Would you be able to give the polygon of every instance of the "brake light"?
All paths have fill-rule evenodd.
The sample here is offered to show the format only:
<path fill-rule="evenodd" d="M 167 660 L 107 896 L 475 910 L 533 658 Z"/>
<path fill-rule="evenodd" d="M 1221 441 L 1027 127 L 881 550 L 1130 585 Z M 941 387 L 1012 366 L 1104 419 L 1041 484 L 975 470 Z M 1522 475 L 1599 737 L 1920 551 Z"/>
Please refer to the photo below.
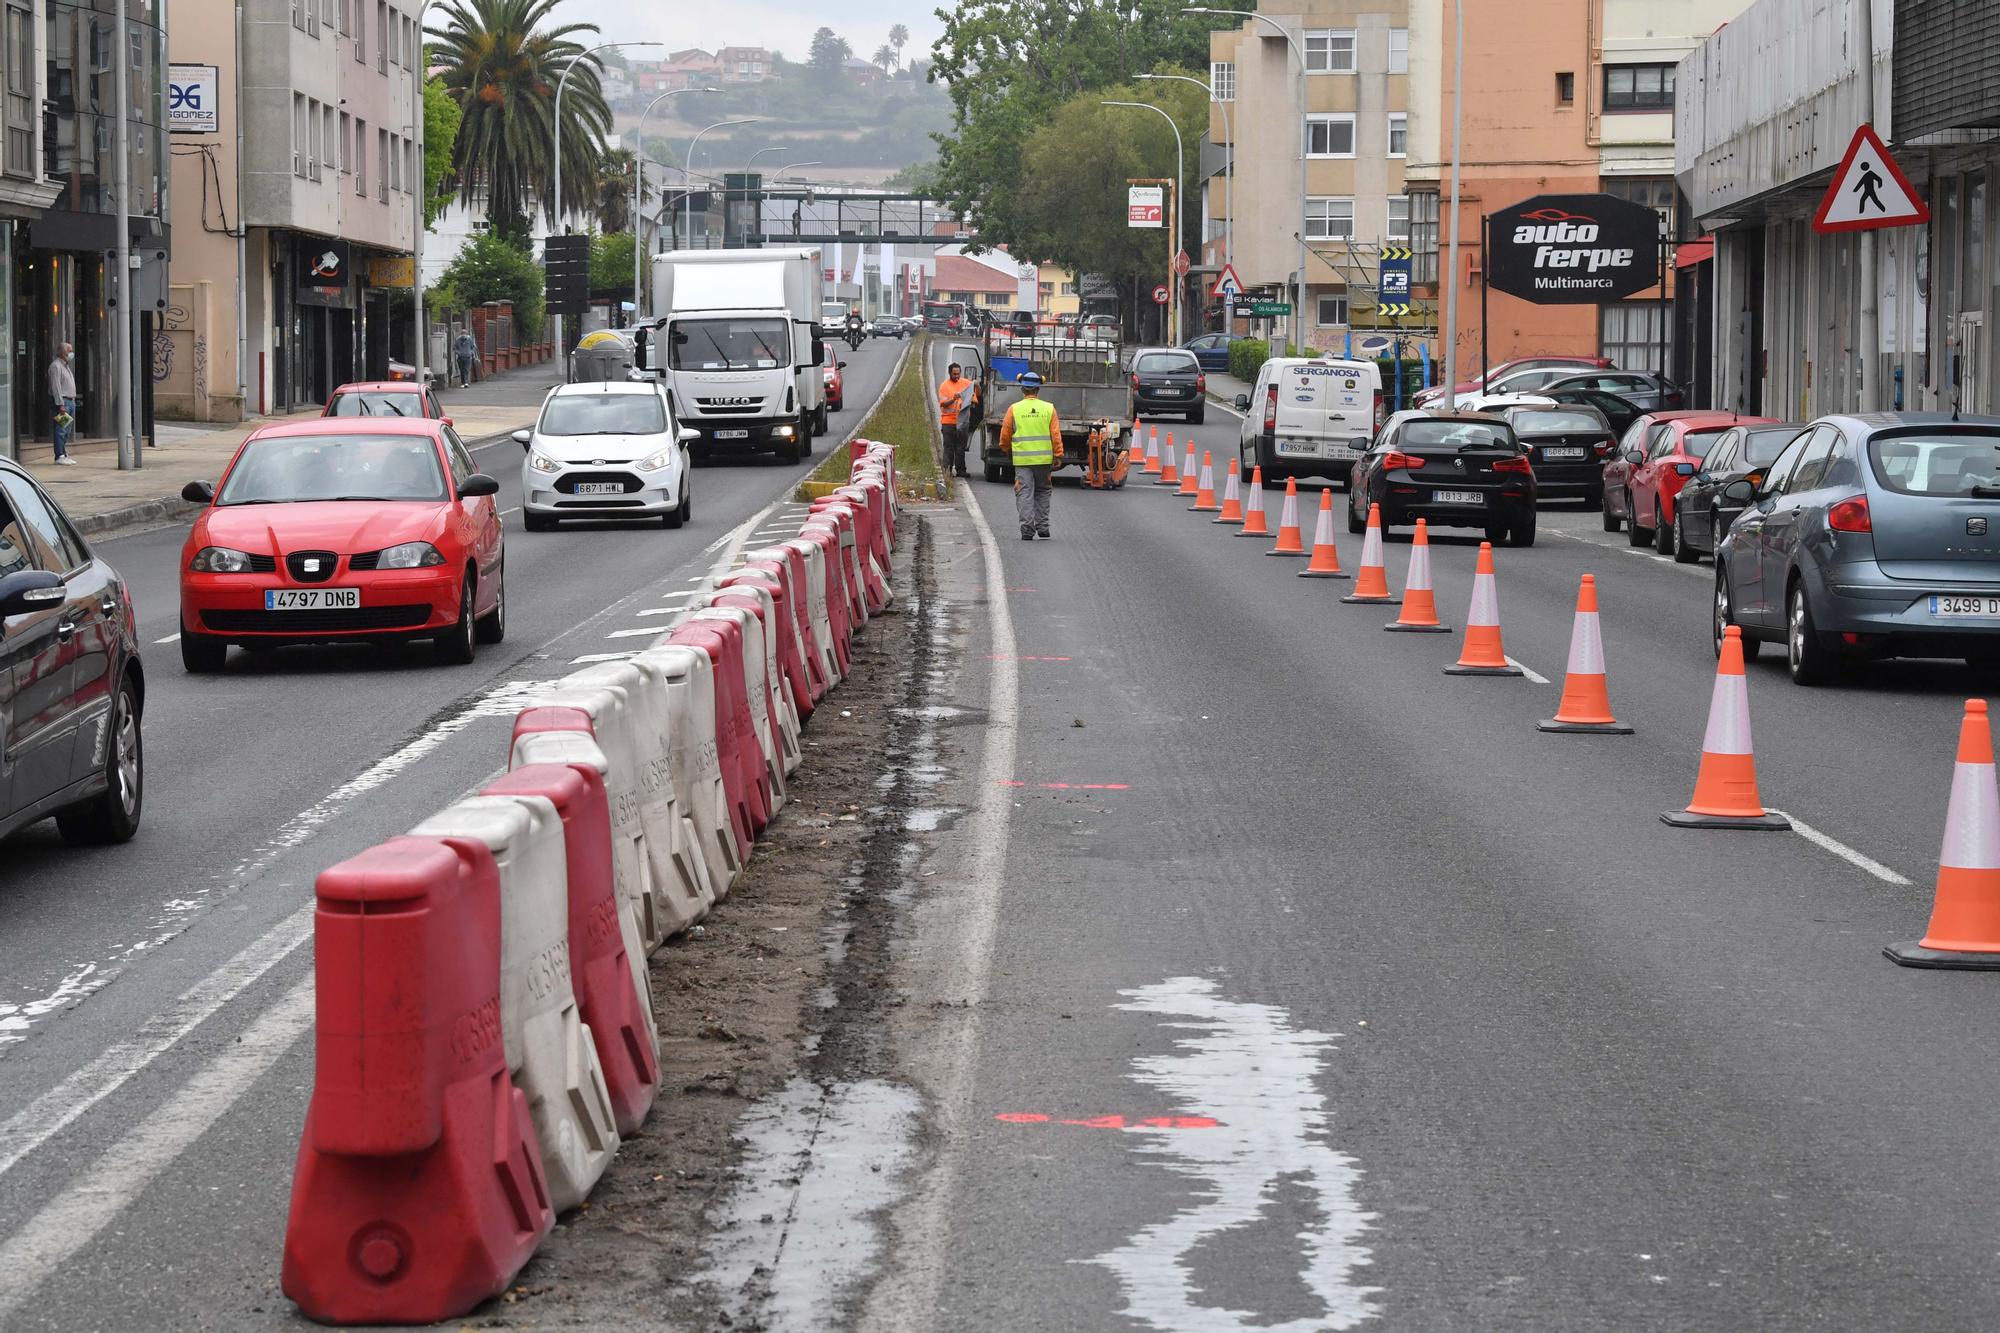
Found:
<path fill-rule="evenodd" d="M 1374 392 L 1373 409 L 1373 425 L 1378 432 L 1385 423 L 1384 400 L 1382 392 L 1378 389 Z"/>
<path fill-rule="evenodd" d="M 1493 464 L 1493 470 L 1497 472 L 1516 472 L 1526 474 L 1532 474 L 1532 468 L 1527 457 L 1517 455 L 1498 459 Z"/>
<path fill-rule="evenodd" d="M 1205 373 L 1197 373 L 1196 388 L 1198 393 L 1205 393 L 1206 387 L 1206 382 Z"/>
<path fill-rule="evenodd" d="M 1264 432 L 1275 432 L 1278 395 L 1278 389 L 1275 383 L 1269 387 L 1266 400 L 1263 427 Z"/>
<path fill-rule="evenodd" d="M 1836 531 L 1858 533 L 1872 533 L 1872 526 L 1870 512 L 1865 496 L 1856 496 L 1832 506 L 1827 512 L 1828 527 Z"/>
<path fill-rule="evenodd" d="M 1384 470 L 1420 470 L 1425 464 L 1425 460 L 1420 457 L 1393 451 L 1385 455 L 1382 466 Z"/>
<path fill-rule="evenodd" d="M 1609 455 L 1613 444 L 1609 441 L 1600 441 L 1594 444 L 1595 453 L 1601 458 Z"/>
<path fill-rule="evenodd" d="M 1140 380 L 1138 375 L 1135 371 L 1130 377 L 1132 388 L 1136 390 L 1140 387 Z"/>

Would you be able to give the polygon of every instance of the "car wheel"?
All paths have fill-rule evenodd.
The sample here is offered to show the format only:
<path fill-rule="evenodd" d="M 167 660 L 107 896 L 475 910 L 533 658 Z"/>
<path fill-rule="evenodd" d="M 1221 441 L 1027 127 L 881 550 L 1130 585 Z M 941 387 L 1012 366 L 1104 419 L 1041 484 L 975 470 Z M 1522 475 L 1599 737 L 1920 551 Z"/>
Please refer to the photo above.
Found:
<path fill-rule="evenodd" d="M 777 451 L 777 457 L 782 464 L 790 465 L 798 463 L 802 459 L 801 444 L 795 435 L 793 438 L 780 445 Z"/>
<path fill-rule="evenodd" d="M 525 530 L 529 532 L 545 532 L 554 530 L 558 521 L 552 517 L 523 509 L 523 519 Z"/>
<path fill-rule="evenodd" d="M 1681 564 L 1692 564 L 1698 561 L 1700 552 L 1690 547 L 1687 542 L 1681 513 L 1678 509 L 1673 522 L 1673 529 L 1671 543 L 1671 553 L 1675 562 Z"/>
<path fill-rule="evenodd" d="M 140 708 L 136 688 L 129 677 L 120 683 L 107 724 L 104 766 L 106 789 L 86 803 L 57 812 L 56 819 L 61 836 L 72 843 L 104 845 L 126 842 L 138 831 L 143 805 L 143 746 Z"/>
<path fill-rule="evenodd" d="M 1712 615 L 1712 649 L 1719 659 L 1726 627 L 1733 623 L 1733 597 L 1724 568 L 1719 562 L 1716 569 L 1715 592 Z M 1740 641 L 1745 662 L 1756 661 L 1762 644 L 1745 630 Z"/>
<path fill-rule="evenodd" d="M 830 400 L 827 406 L 827 410 L 832 412 L 844 411 L 844 395 Z M 820 433 L 824 433 L 824 427 L 822 427 Z"/>
<path fill-rule="evenodd" d="M 1653 531 L 1655 550 L 1662 555 L 1672 555 L 1676 548 L 1674 531 L 1666 522 L 1657 501 L 1654 507 L 1654 518 Z"/>
<path fill-rule="evenodd" d="M 477 641 L 482 644 L 496 644 L 504 640 L 506 621 L 506 586 L 504 560 L 497 575 L 498 588 L 493 610 L 477 619 L 475 630 Z"/>
<path fill-rule="evenodd" d="M 1532 511 L 1523 519 L 1513 524 L 1510 530 L 1511 545 L 1518 547 L 1533 547 L 1536 533 L 1536 519 Z"/>
<path fill-rule="evenodd" d="M 1000 478 L 1000 465 L 992 462 L 985 462 L 983 465 L 984 479 L 989 482 L 998 482 Z"/>
<path fill-rule="evenodd" d="M 662 516 L 663 527 L 669 530 L 678 529 L 683 525 L 685 515 L 682 506 L 677 504 L 675 507 Z"/>
<path fill-rule="evenodd" d="M 1628 542 L 1631 547 L 1640 548 L 1649 544 L 1653 534 L 1639 527 L 1631 494 L 1627 490 L 1624 495 Z"/>
<path fill-rule="evenodd" d="M 692 518 L 692 492 L 690 483 L 685 487 L 679 508 L 680 518 L 682 523 L 690 522 Z"/>
<path fill-rule="evenodd" d="M 1484 530 L 1486 540 L 1496 546 L 1506 545 L 1509 531 L 1505 524 L 1488 524 Z"/>
<path fill-rule="evenodd" d="M 474 576 L 468 572 L 461 591 L 461 603 L 458 616 L 452 628 L 434 641 L 435 652 L 441 662 L 454 665 L 470 664 L 474 659 L 476 651 L 476 628 L 474 610 L 476 587 Z"/>
<path fill-rule="evenodd" d="M 222 670 L 227 656 L 227 642 L 211 636 L 184 630 L 180 638 L 180 648 L 184 670 L 191 674 L 211 674 Z"/>
<path fill-rule="evenodd" d="M 1356 510 L 1363 495 L 1358 489 L 1351 486 L 1349 502 L 1346 506 L 1346 518 L 1348 533 L 1357 535 L 1364 533 L 1366 529 L 1365 517 Z"/>
<path fill-rule="evenodd" d="M 1205 423 L 1205 407 L 1191 412 L 1188 416 L 1188 422 L 1192 425 L 1201 425 Z"/>
<path fill-rule="evenodd" d="M 1612 513 L 1604 496 L 1600 493 L 1599 500 L 1599 505 L 1602 511 L 1601 517 L 1603 530 L 1609 533 L 1614 533 L 1620 530 L 1621 520 L 1619 516 Z"/>
<path fill-rule="evenodd" d="M 1795 684 L 1810 686 L 1826 683 L 1836 675 L 1836 665 L 1832 653 L 1820 643 L 1810 609 L 1808 596 L 1802 582 L 1794 582 L 1787 600 L 1787 641 L 1788 669 Z"/>

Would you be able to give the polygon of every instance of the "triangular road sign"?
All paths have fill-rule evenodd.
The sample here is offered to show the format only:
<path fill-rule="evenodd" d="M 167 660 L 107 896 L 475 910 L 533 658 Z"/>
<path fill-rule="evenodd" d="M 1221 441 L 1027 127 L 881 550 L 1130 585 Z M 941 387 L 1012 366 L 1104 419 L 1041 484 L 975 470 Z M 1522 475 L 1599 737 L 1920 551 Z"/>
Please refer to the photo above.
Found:
<path fill-rule="evenodd" d="M 1233 269 L 1233 265 L 1226 262 L 1212 290 L 1212 295 L 1219 297 L 1232 298 L 1242 291 L 1242 286 Z"/>
<path fill-rule="evenodd" d="M 1928 222 L 1931 216 L 1927 205 L 1918 198 L 1912 185 L 1869 124 L 1860 124 L 1813 219 L 1814 231 L 1825 233 L 1894 227 Z"/>

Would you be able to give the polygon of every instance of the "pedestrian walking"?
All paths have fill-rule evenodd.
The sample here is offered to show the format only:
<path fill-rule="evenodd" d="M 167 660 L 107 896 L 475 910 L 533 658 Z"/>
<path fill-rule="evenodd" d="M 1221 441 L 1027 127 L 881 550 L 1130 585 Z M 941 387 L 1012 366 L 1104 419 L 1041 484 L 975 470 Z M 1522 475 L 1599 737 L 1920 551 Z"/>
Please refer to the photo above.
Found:
<path fill-rule="evenodd" d="M 454 342 L 454 354 L 458 368 L 461 387 L 469 387 L 475 363 L 478 357 L 478 347 L 468 329 L 462 329 Z"/>
<path fill-rule="evenodd" d="M 69 455 L 67 446 L 75 425 L 77 394 L 73 362 L 74 346 L 64 341 L 49 366 L 47 378 L 53 409 L 54 463 L 73 467 L 75 461 Z"/>
<path fill-rule="evenodd" d="M 1059 419 L 1053 405 L 1039 398 L 1043 379 L 1031 370 L 1020 375 L 1018 381 L 1024 396 L 1008 408 L 1001 425 L 1000 448 L 1011 455 L 1015 476 L 1015 492 L 1022 539 L 1049 538 L 1053 467 L 1062 460 L 1063 448 Z"/>
<path fill-rule="evenodd" d="M 966 463 L 967 433 L 971 424 L 977 399 L 977 384 L 963 377 L 961 363 L 952 363 L 948 368 L 948 377 L 938 388 L 938 398 L 947 469 L 957 477 L 968 477 Z"/>

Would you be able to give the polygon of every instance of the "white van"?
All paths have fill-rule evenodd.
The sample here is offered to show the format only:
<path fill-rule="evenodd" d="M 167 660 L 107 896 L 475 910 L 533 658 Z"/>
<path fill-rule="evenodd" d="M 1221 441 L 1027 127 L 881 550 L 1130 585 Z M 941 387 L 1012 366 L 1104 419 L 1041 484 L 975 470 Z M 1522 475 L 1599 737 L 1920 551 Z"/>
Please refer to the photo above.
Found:
<path fill-rule="evenodd" d="M 1266 484 L 1292 476 L 1321 476 L 1339 482 L 1349 481 L 1355 461 L 1364 456 L 1383 420 L 1383 396 L 1379 368 L 1373 361 L 1326 358 L 1275 358 L 1264 363 L 1251 394 L 1237 396 L 1235 407 L 1245 415 L 1240 427 L 1240 466 L 1246 477 L 1254 466 L 1261 466 Z"/>

